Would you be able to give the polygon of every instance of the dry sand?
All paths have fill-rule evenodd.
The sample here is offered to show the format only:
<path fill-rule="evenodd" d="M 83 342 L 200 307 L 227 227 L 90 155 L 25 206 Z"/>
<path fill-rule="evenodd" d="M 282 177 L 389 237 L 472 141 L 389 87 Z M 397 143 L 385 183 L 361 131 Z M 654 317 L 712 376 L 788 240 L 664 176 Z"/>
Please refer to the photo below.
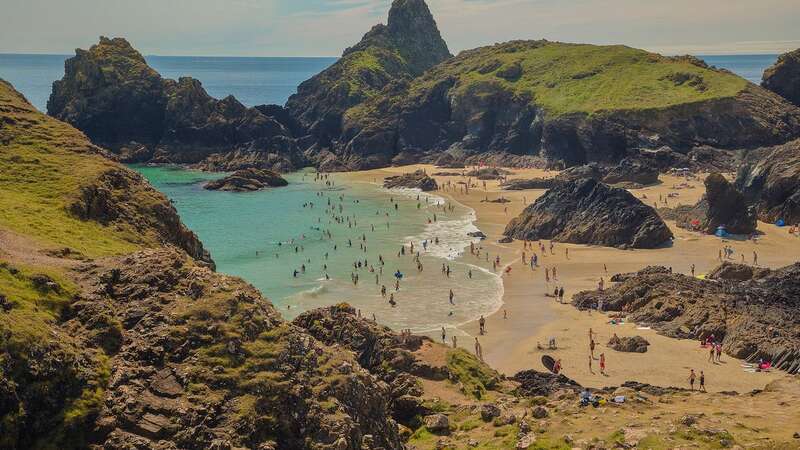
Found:
<path fill-rule="evenodd" d="M 436 193 L 474 209 L 477 215 L 477 226 L 488 236 L 481 246 L 493 256 L 500 254 L 502 266 L 511 265 L 512 273 L 504 275 L 504 306 L 486 320 L 487 333 L 480 337 L 485 361 L 501 372 L 510 375 L 525 369 L 545 370 L 540 361 L 544 352 L 562 361 L 564 374 L 587 386 L 598 387 L 618 385 L 629 379 L 662 386 L 687 386 L 689 368 L 705 372 L 709 391 L 748 391 L 762 388 L 771 381 L 788 376 L 783 372 L 747 373 L 740 367 L 743 362 L 724 355 L 721 364 L 709 363 L 707 352 L 694 341 L 673 339 L 658 335 L 653 330 L 641 330 L 634 324 L 611 325 L 606 315 L 579 311 L 568 304 L 559 304 L 545 294 L 560 286 L 565 288 L 565 303 L 578 291 L 596 288 L 601 276 L 609 286 L 608 278 L 615 273 L 636 271 L 648 265 L 661 265 L 672 267 L 674 271 L 689 274 L 691 264 L 695 264 L 698 275 L 708 272 L 719 263 L 718 252 L 725 245 L 730 245 L 736 250 L 734 262 L 741 262 L 742 253 L 747 263 L 752 263 L 753 251 L 757 252 L 760 265 L 775 268 L 794 263 L 800 253 L 800 239 L 789 235 L 788 229 L 762 223 L 758 226 L 763 235 L 755 242 L 747 240 L 726 240 L 681 229 L 668 222 L 675 236 L 672 246 L 653 250 L 622 250 L 605 247 L 555 243 L 554 254 L 549 254 L 549 242 L 545 242 L 547 256 L 538 252 L 540 268 L 534 271 L 522 263 L 523 243 L 497 244 L 508 221 L 542 194 L 545 190 L 501 191 L 498 181 L 487 181 L 471 180 L 477 187 L 465 192 L 462 182 L 467 178 L 435 176 L 442 189 Z M 688 181 L 680 177 L 661 175 L 661 184 L 630 191 L 650 205 L 668 196 L 668 206 L 695 203 L 704 193 L 703 176 Z M 643 354 L 620 353 L 606 347 L 605 343 L 613 333 L 623 336 L 641 335 L 650 342 L 649 351 Z M 426 165 L 415 165 L 344 174 L 347 179 L 370 181 L 423 168 L 430 174 L 441 171 L 462 172 Z M 607 376 L 599 374 L 599 361 L 593 359 L 591 373 L 589 367 L 588 333 L 590 328 L 598 335 L 595 357 L 605 352 Z M 509 179 L 554 176 L 556 172 L 537 169 L 512 169 Z M 556 338 L 559 350 L 543 352 L 537 349 L 537 342 L 546 345 L 550 337 Z M 546 284 L 544 267 L 557 267 L 558 280 Z M 460 328 L 471 336 L 478 336 L 479 329 L 477 321 Z M 471 350 L 473 339 L 460 339 L 460 343 Z M 477 259 L 466 251 L 464 260 L 475 263 Z M 510 203 L 489 203 L 502 196 Z M 564 252 L 569 247 L 569 260 Z"/>

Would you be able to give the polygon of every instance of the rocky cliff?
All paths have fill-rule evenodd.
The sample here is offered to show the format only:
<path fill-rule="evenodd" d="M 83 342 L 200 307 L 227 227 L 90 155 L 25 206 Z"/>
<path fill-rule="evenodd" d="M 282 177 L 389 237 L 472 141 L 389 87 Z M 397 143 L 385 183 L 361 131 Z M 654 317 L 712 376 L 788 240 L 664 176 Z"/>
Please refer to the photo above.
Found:
<path fill-rule="evenodd" d="M 569 166 L 594 161 L 615 163 L 641 149 L 669 148 L 683 154 L 703 145 L 731 149 L 786 142 L 800 134 L 800 109 L 774 94 L 726 71 L 715 69 L 692 57 L 670 58 L 622 46 L 599 46 L 539 41 L 514 41 L 462 52 L 412 80 L 399 83 L 345 113 L 341 140 L 333 149 L 343 163 L 355 169 L 388 165 L 398 154 L 413 154 L 419 159 L 446 151 L 462 160 L 471 155 L 493 152 L 540 156 L 553 164 Z"/>
<path fill-rule="evenodd" d="M 780 55 L 776 63 L 765 70 L 761 85 L 765 88 L 783 97 L 795 105 L 800 106 L 800 49 Z"/>
<path fill-rule="evenodd" d="M 705 178 L 705 194 L 698 203 L 692 206 L 680 206 L 667 213 L 666 217 L 673 218 L 679 227 L 700 231 L 709 234 L 714 234 L 721 225 L 728 233 L 748 235 L 754 232 L 757 226 L 756 208 L 750 206 L 743 195 L 721 174 L 714 173 Z"/>
<path fill-rule="evenodd" d="M 348 109 L 380 94 L 387 85 L 400 80 L 409 80 L 451 56 L 432 16 L 424 0 L 394 0 L 390 9 L 387 23 L 374 26 L 359 43 L 345 50 L 340 60 L 319 74 L 301 84 L 296 94 L 291 97 L 286 106 L 292 114 L 317 140 L 321 147 L 328 147 L 340 136 L 342 116 Z"/>
<path fill-rule="evenodd" d="M 722 342 L 726 354 L 753 362 L 761 359 L 772 362 L 774 366 L 792 373 L 800 372 L 800 314 L 797 309 L 800 296 L 800 263 L 775 270 L 753 270 L 745 277 L 720 277 L 713 282 L 670 272 L 649 270 L 629 277 L 618 285 L 604 291 L 588 291 L 575 294 L 573 304 L 580 309 L 592 308 L 602 301 L 605 311 L 626 311 L 630 321 L 651 326 L 667 336 L 689 339 L 703 339 L 711 335 Z"/>
<path fill-rule="evenodd" d="M 546 192 L 507 225 L 504 234 L 515 239 L 526 240 L 552 239 L 561 242 L 635 248 L 654 248 L 664 244 L 672 237 L 672 233 L 653 209 L 645 205 L 626 190 L 607 186 L 593 179 L 586 178 L 559 184 Z"/>
<path fill-rule="evenodd" d="M 295 147 L 290 124 L 283 125 L 279 118 L 286 115 L 277 108 L 247 108 L 231 96 L 218 100 L 209 96 L 198 80 L 186 77 L 176 81 L 162 78 L 125 39 L 101 37 L 100 42 L 87 50 L 78 49 L 75 56 L 66 61 L 64 78 L 55 82 L 48 104 L 48 113 L 84 131 L 93 141 L 119 154 L 124 161 L 145 162 L 197 163 L 209 158 L 208 168 L 223 170 L 234 161 L 221 164 L 219 154 L 230 155 L 233 151 L 246 152 L 249 165 L 289 170 L 301 165 L 301 156 Z"/>
<path fill-rule="evenodd" d="M 779 220 L 783 220 L 787 225 L 800 223 L 800 139 L 779 146 L 763 148 L 749 153 L 746 157 L 739 171 L 736 181 L 737 188 L 743 192 L 747 201 L 756 206 L 759 219 L 769 223 L 774 223 Z"/>

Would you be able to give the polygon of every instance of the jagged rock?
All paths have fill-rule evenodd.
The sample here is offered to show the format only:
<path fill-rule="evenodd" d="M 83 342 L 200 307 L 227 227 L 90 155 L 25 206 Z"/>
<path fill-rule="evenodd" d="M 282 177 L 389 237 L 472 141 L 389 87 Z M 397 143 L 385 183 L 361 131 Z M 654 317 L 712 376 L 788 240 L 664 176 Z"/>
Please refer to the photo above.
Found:
<path fill-rule="evenodd" d="M 482 168 L 478 169 L 472 170 L 466 173 L 466 176 L 470 177 L 474 177 L 480 180 L 495 180 L 500 179 L 509 174 L 509 172 L 505 170 L 496 168 Z"/>
<path fill-rule="evenodd" d="M 785 53 L 779 56 L 777 62 L 765 70 L 761 85 L 765 88 L 776 93 L 795 105 L 800 106 L 800 48 L 791 52 Z"/>
<path fill-rule="evenodd" d="M 737 187 L 744 195 L 746 200 L 756 207 L 759 219 L 772 224 L 781 219 L 787 225 L 800 223 L 800 139 L 779 146 L 763 148 L 749 152 L 739 171 L 736 182 Z"/>
<path fill-rule="evenodd" d="M 487 236 L 482 232 L 480 231 L 477 231 L 473 232 L 468 232 L 467 234 L 468 236 L 478 238 L 482 240 L 486 239 Z"/>
<path fill-rule="evenodd" d="M 422 170 L 418 170 L 414 172 L 396 176 L 387 177 L 384 181 L 384 187 L 389 188 L 413 188 L 420 189 L 423 191 L 434 191 L 438 189 L 438 186 L 435 180 L 429 176 Z"/>
<path fill-rule="evenodd" d="M 65 62 L 65 76 L 55 82 L 48 104 L 48 113 L 73 125 L 87 134 L 93 141 L 114 151 L 126 162 L 154 162 L 197 163 L 210 155 L 237 150 L 269 156 L 285 169 L 302 166 L 301 156 L 293 144 L 291 131 L 277 120 L 261 111 L 271 112 L 280 117 L 287 116 L 274 108 L 247 108 L 231 96 L 218 100 L 209 96 L 198 80 L 183 76 L 177 81 L 162 78 L 125 39 L 101 37 L 99 43 L 87 50 L 76 49 L 76 55 Z M 259 156 L 262 161 L 269 157 Z"/>
<path fill-rule="evenodd" d="M 705 280 L 684 275 L 652 271 L 636 275 L 609 289 L 579 292 L 573 296 L 573 305 L 580 309 L 587 309 L 602 301 L 606 311 L 626 311 L 628 321 L 649 325 L 663 335 L 685 339 L 704 339 L 713 334 L 715 339 L 722 342 L 724 352 L 737 358 L 753 361 L 771 361 L 774 367 L 793 373 L 800 371 L 800 303 L 800 263 L 767 272 L 747 281 L 717 280 Z"/>
<path fill-rule="evenodd" d="M 562 184 L 568 182 L 583 179 L 593 179 L 599 181 L 601 181 L 605 176 L 607 169 L 595 163 L 588 164 L 571 167 L 558 173 L 555 178 L 556 181 Z"/>
<path fill-rule="evenodd" d="M 618 274 L 613 275 L 610 279 L 610 281 L 615 282 L 623 282 L 635 277 L 638 275 L 659 274 L 670 274 L 673 272 L 666 267 L 662 266 L 648 266 L 637 272 Z"/>
<path fill-rule="evenodd" d="M 705 180 L 705 193 L 701 200 L 695 205 L 690 207 L 676 207 L 671 214 L 679 227 L 702 231 L 708 234 L 716 233 L 718 227 L 723 226 L 728 233 L 735 234 L 750 234 L 755 231 L 757 224 L 756 211 L 747 204 L 742 193 L 740 192 L 720 174 L 712 173 Z"/>
<path fill-rule="evenodd" d="M 432 414 L 424 417 L 424 423 L 426 428 L 433 433 L 438 434 L 449 434 L 450 430 L 450 424 L 449 419 L 446 415 L 442 414 Z"/>
<path fill-rule="evenodd" d="M 254 169 L 243 169 L 220 179 L 209 182 L 204 185 L 204 189 L 240 192 L 244 192 L 255 191 L 270 187 L 279 187 L 288 185 L 287 181 L 277 173 L 268 170 Z"/>
<path fill-rule="evenodd" d="M 747 265 L 728 262 L 724 262 L 711 271 L 706 278 L 710 279 L 736 281 L 746 281 L 755 278 L 762 278 L 768 274 L 771 270 L 764 268 L 759 268 Z"/>
<path fill-rule="evenodd" d="M 489 422 L 496 418 L 500 416 L 502 412 L 500 408 L 496 405 L 492 403 L 483 403 L 480 408 L 480 414 L 482 421 Z"/>
<path fill-rule="evenodd" d="M 650 344 L 647 340 L 640 336 L 631 336 L 619 337 L 615 335 L 608 341 L 607 346 L 612 349 L 621 352 L 626 352 L 643 353 L 647 352 L 647 348 Z"/>
<path fill-rule="evenodd" d="M 645 159 L 625 158 L 616 166 L 610 169 L 602 181 L 607 184 L 634 183 L 641 186 L 645 186 L 658 183 L 659 172 L 657 168 L 650 164 Z"/>
<path fill-rule="evenodd" d="M 520 240 L 530 240 L 551 239 L 563 242 L 612 246 L 626 246 L 636 248 L 654 248 L 664 244 L 673 236 L 671 232 L 654 210 L 623 189 L 609 187 L 592 179 L 584 179 L 566 183 L 549 190 L 507 225 L 504 234 Z"/>
<path fill-rule="evenodd" d="M 516 373 L 511 379 L 521 384 L 515 389 L 515 393 L 528 397 L 547 396 L 562 390 L 570 392 L 578 392 L 582 387 L 576 382 L 563 375 L 537 371 L 533 370 L 526 370 Z"/>
<path fill-rule="evenodd" d="M 341 133 L 343 116 L 347 110 L 376 95 L 392 82 L 410 79 L 451 56 L 446 44 L 441 37 L 436 24 L 424 0 L 394 0 L 390 9 L 386 25 L 377 25 L 367 32 L 359 43 L 345 50 L 341 58 L 330 67 L 301 84 L 296 93 L 290 97 L 287 106 L 293 117 L 314 135 L 322 145 L 326 146 Z M 385 158 L 377 154 L 374 161 L 366 162 L 361 166 L 388 165 L 391 157 Z"/>

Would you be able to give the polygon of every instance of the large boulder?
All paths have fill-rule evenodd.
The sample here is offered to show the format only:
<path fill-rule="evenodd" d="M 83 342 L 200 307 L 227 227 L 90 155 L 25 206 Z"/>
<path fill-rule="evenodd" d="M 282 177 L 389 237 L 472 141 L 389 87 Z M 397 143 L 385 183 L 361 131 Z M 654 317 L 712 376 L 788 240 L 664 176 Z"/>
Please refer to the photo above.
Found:
<path fill-rule="evenodd" d="M 384 187 L 389 188 L 412 188 L 419 189 L 423 191 L 433 191 L 438 189 L 438 186 L 435 180 L 429 176 L 422 170 L 417 170 L 417 171 L 396 176 L 387 177 L 384 181 Z"/>
<path fill-rule="evenodd" d="M 563 242 L 621 247 L 644 248 L 654 248 L 662 245 L 672 238 L 672 233 L 656 212 L 624 189 L 614 188 L 592 179 L 584 179 L 566 183 L 549 190 L 507 225 L 504 234 L 519 240 L 528 240 L 551 239 Z"/>
<path fill-rule="evenodd" d="M 603 179 L 603 182 L 608 184 L 629 183 L 644 186 L 655 184 L 658 182 L 659 171 L 658 168 L 644 159 L 630 158 L 625 158 L 616 166 L 610 169 Z"/>
<path fill-rule="evenodd" d="M 277 173 L 272 171 L 259 169 L 243 169 L 220 179 L 209 182 L 204 185 L 204 189 L 238 192 L 246 192 L 255 191 L 270 187 L 280 187 L 288 185 L 287 181 Z"/>
<path fill-rule="evenodd" d="M 765 70 L 761 85 L 765 88 L 783 97 L 795 105 L 800 106 L 800 49 L 780 55 L 776 63 Z"/>
<path fill-rule="evenodd" d="M 608 341 L 607 346 L 612 349 L 621 352 L 626 352 L 643 353 L 647 352 L 647 348 L 650 344 L 647 340 L 640 336 L 623 337 L 619 337 L 615 335 Z"/>
<path fill-rule="evenodd" d="M 763 148 L 750 152 L 746 157 L 738 173 L 736 184 L 737 188 L 742 191 L 747 201 L 755 206 L 760 220 L 770 223 L 774 223 L 779 220 L 783 220 L 787 225 L 800 223 L 800 139 L 779 146 Z"/>
<path fill-rule="evenodd" d="M 667 217 L 675 219 L 677 225 L 683 228 L 702 231 L 708 234 L 714 234 L 719 227 L 724 227 L 728 233 L 737 234 L 752 234 L 757 228 L 757 218 L 755 209 L 747 204 L 743 195 L 721 174 L 712 173 L 704 181 L 706 193 L 695 206 L 682 206 L 667 212 Z"/>

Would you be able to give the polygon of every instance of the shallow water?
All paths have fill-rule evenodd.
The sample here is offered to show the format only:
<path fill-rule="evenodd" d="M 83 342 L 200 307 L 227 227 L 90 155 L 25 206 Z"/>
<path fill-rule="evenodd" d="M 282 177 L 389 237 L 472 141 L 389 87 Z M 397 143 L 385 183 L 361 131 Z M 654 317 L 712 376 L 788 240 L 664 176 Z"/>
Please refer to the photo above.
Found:
<path fill-rule="evenodd" d="M 452 210 L 443 210 L 444 198 L 412 190 L 387 190 L 373 183 L 345 181 L 347 176 L 331 175 L 333 186 L 325 186 L 323 181 L 316 182 L 313 172 L 288 174 L 289 187 L 246 193 L 209 191 L 202 188 L 203 182 L 222 175 L 162 167 L 133 166 L 172 200 L 184 222 L 197 233 L 211 253 L 220 272 L 240 276 L 257 287 L 290 319 L 308 309 L 345 301 L 382 323 L 397 329 L 410 328 L 415 332 L 434 330 L 442 326 L 449 328 L 495 311 L 501 304 L 502 282 L 496 274 L 463 261 L 459 257 L 473 241 L 466 232 L 476 231 L 474 210 L 452 203 Z M 408 246 L 412 241 L 424 270 L 419 271 Z M 395 292 L 394 273 L 403 273 L 399 290 Z M 442 264 L 451 268 L 450 278 L 442 274 Z M 397 307 L 390 307 L 388 299 L 393 292 Z M 454 291 L 454 306 L 449 303 L 449 289 Z M 387 289 L 386 298 L 382 297 L 380 289 L 383 284 Z M 353 262 L 361 260 L 363 268 L 354 268 Z M 333 214 L 325 212 L 330 199 Z M 379 255 L 385 259 L 381 275 Z M 352 281 L 353 274 L 358 274 L 358 285 Z M 405 255 L 397 255 L 406 243 Z M 333 216 L 343 217 L 341 223 L 334 221 Z M 331 231 L 332 239 L 326 237 L 323 231 Z M 422 244 L 426 239 L 430 242 L 426 250 Z M 365 236 L 366 252 L 361 248 Z M 431 242 L 438 237 L 439 245 Z"/>

